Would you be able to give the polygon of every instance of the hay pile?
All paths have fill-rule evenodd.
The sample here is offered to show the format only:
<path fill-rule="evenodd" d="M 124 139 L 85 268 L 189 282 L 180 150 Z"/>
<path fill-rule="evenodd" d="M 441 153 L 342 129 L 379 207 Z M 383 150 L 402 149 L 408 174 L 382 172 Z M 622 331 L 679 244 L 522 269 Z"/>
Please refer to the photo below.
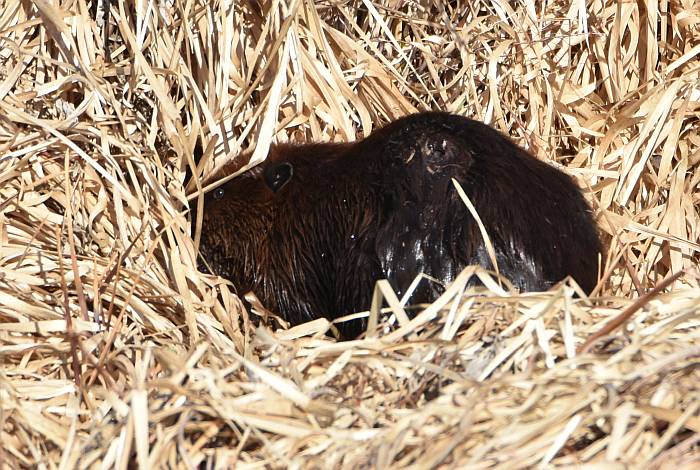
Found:
<path fill-rule="evenodd" d="M 700 461 L 700 289 L 696 266 L 700 257 L 700 4 L 686 0 L 663 2 L 444 2 L 440 0 L 368 2 L 83 2 L 37 0 L 0 2 L 0 466 L 12 468 L 156 467 L 426 468 L 430 467 L 513 468 L 588 465 L 597 468 L 697 468 Z M 197 271 L 183 182 L 198 138 L 206 150 L 192 187 L 194 204 L 202 177 L 247 149 L 255 149 L 254 160 L 264 158 L 271 140 L 351 140 L 405 113 L 428 108 L 451 110 L 492 124 L 543 159 L 554 160 L 591 190 L 589 195 L 609 247 L 603 280 L 591 300 L 574 297 L 575 286 L 564 284 L 548 293 L 520 295 L 503 291 L 496 283 L 465 290 L 466 280 L 482 271 L 466 271 L 444 295 L 410 322 L 398 325 L 385 318 L 385 334 L 341 344 L 323 335 L 330 327 L 324 319 L 289 330 L 272 328 L 276 320 L 246 311 L 228 283 Z M 635 300 L 677 272 L 681 278 L 633 306 Z"/>

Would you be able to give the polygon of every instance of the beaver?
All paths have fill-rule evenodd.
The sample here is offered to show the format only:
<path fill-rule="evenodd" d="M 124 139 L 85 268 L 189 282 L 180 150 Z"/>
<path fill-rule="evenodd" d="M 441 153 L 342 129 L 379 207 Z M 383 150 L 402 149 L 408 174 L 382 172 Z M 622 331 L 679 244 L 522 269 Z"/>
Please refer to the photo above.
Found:
<path fill-rule="evenodd" d="M 494 248 L 498 270 L 521 291 L 543 291 L 570 274 L 587 293 L 596 286 L 600 245 L 598 231 L 589 206 L 571 177 L 534 157 L 488 125 L 460 116 L 441 112 L 425 112 L 401 118 L 353 143 L 284 144 L 272 146 L 266 161 L 205 194 L 200 252 L 215 273 L 232 281 L 241 293 L 253 291 L 263 304 L 294 325 L 321 317 L 332 319 L 369 308 L 375 281 L 386 278 L 401 296 L 420 272 L 440 282 L 422 282 L 410 298 L 411 304 L 434 300 L 465 266 L 476 264 L 493 269 L 477 223 L 459 196 L 452 179 L 458 182 L 474 205 Z M 346 339 L 363 331 L 362 321 L 346 324 L 340 330 Z M 215 180 L 234 171 L 234 163 L 214 175 Z"/>

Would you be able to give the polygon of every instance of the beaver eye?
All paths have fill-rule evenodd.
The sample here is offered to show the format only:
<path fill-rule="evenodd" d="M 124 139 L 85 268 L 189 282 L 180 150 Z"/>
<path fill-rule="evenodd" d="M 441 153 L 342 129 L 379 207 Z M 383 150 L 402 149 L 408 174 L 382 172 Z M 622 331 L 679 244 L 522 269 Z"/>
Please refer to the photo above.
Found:
<path fill-rule="evenodd" d="M 223 188 L 221 187 L 217 188 L 216 188 L 213 193 L 213 196 L 215 200 L 219 200 L 223 198 L 225 192 Z"/>
<path fill-rule="evenodd" d="M 263 175 L 266 185 L 274 192 L 276 192 L 283 188 L 293 176 L 293 165 L 287 162 L 285 162 L 266 169 Z"/>

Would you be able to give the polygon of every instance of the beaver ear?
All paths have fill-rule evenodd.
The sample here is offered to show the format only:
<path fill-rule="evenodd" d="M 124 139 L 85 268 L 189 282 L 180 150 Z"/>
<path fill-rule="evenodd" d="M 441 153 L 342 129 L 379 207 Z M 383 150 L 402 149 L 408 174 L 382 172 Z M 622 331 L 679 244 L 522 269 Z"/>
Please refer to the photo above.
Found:
<path fill-rule="evenodd" d="M 263 174 L 265 182 L 270 189 L 275 193 L 285 186 L 293 176 L 293 165 L 287 162 L 285 162 L 266 169 Z"/>

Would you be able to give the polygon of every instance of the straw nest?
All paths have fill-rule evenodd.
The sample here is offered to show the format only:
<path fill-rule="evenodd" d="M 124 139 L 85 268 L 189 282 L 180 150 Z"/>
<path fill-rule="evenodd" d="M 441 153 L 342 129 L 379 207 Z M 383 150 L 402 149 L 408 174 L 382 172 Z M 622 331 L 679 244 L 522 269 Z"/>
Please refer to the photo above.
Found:
<path fill-rule="evenodd" d="M 0 1 L 0 465 L 11 468 L 156 467 L 426 468 L 430 467 L 513 468 L 579 465 L 583 468 L 696 468 L 700 463 L 700 291 L 697 273 L 700 196 L 700 8 L 693 0 L 658 2 L 467 2 L 419 1 L 161 2 L 38 0 L 31 2 Z M 523 295 L 505 291 L 480 270 L 466 270 L 438 301 L 406 323 L 388 285 L 378 284 L 390 314 L 382 316 L 383 331 L 367 339 L 339 344 L 325 334 L 330 324 L 320 320 L 288 330 L 259 306 L 249 313 L 226 281 L 197 271 L 184 179 L 188 167 L 195 176 L 189 203 L 196 203 L 203 176 L 250 148 L 263 159 L 272 140 L 352 140 L 403 114 L 428 108 L 450 110 L 490 123 L 542 158 L 567 168 L 587 190 L 607 244 L 607 267 L 592 298 L 575 297 L 576 286 L 565 283 L 547 293 Z M 206 152 L 195 171 L 192 153 L 199 138 Z M 464 289 L 471 275 L 484 277 L 486 287 Z"/>

